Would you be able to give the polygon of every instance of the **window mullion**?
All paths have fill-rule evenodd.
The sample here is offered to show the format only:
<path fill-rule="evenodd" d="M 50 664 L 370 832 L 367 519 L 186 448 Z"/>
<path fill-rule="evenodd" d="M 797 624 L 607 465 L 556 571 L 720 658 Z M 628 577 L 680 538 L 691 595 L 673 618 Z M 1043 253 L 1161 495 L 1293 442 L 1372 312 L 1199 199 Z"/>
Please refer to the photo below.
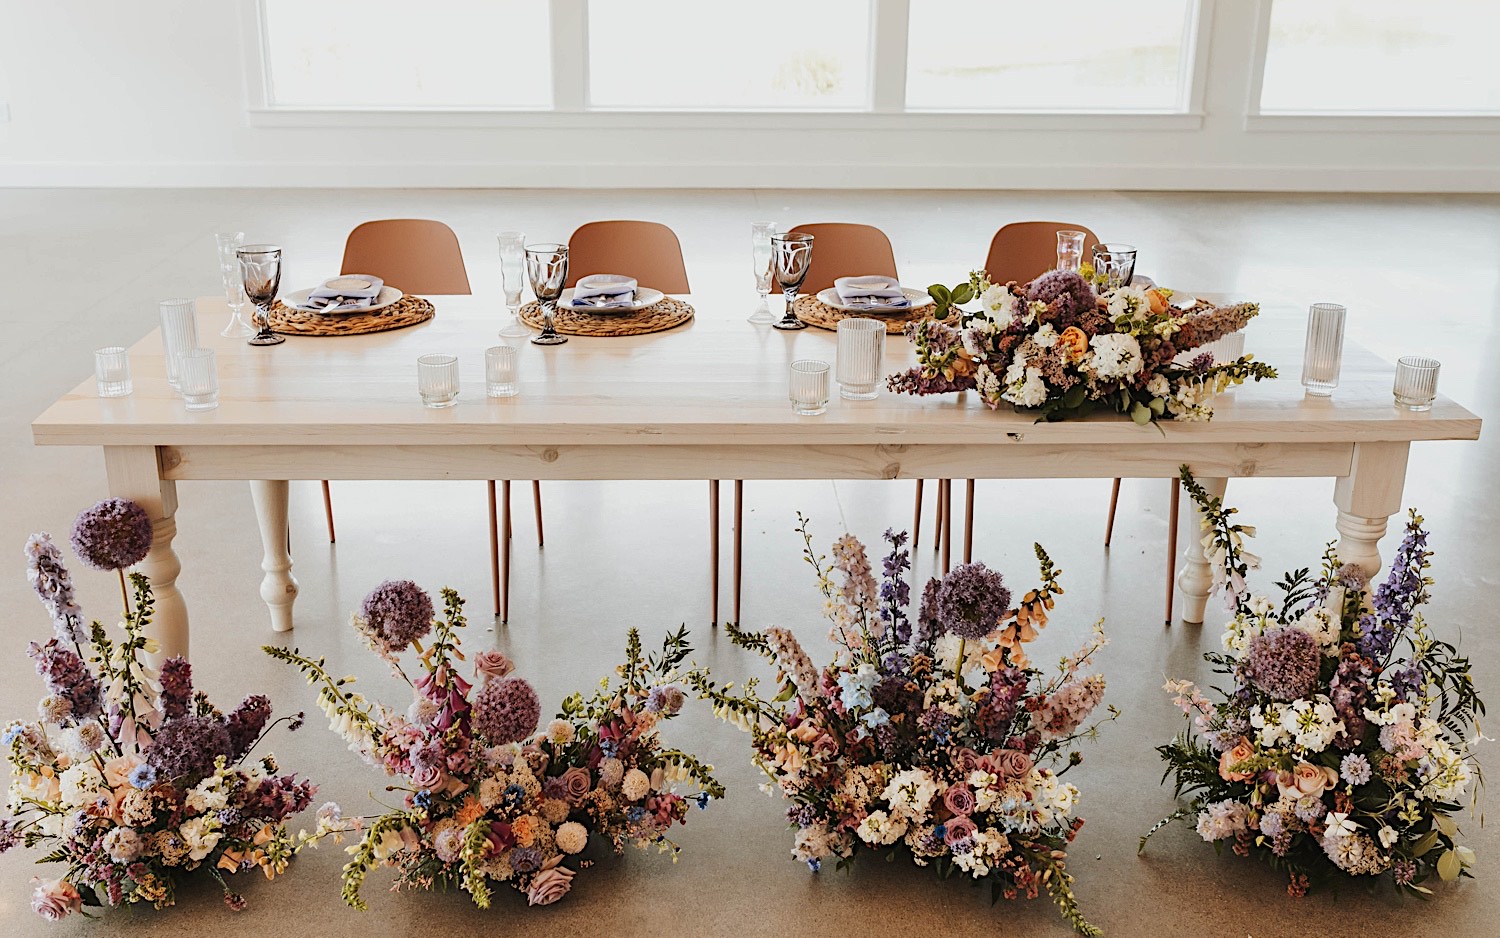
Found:
<path fill-rule="evenodd" d="M 910 0 L 872 0 L 873 10 L 871 70 L 872 76 L 872 109 L 878 113 L 902 113 L 906 107 L 906 78 Z"/>
<path fill-rule="evenodd" d="M 559 112 L 581 112 L 588 110 L 588 33 L 586 0 L 550 0 L 551 54 L 553 109 Z"/>

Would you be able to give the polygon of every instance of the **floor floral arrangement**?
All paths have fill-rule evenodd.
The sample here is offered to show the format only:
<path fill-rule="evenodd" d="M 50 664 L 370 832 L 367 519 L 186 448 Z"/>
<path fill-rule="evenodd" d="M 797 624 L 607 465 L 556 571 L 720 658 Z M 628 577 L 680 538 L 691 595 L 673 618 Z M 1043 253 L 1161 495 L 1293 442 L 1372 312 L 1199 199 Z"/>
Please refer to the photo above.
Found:
<path fill-rule="evenodd" d="M 338 839 L 351 831 L 358 836 L 343 874 L 343 897 L 349 906 L 364 909 L 361 889 L 369 873 L 382 865 L 397 869 L 395 889 L 459 886 L 482 908 L 489 908 L 494 884 L 505 884 L 525 894 L 530 905 L 549 905 L 566 895 L 577 872 L 593 862 L 580 855 L 592 844 L 606 844 L 619 854 L 628 844 L 678 855 L 678 847 L 667 836 L 673 824 L 685 824 L 689 808 L 725 794 L 709 767 L 684 751 L 664 746 L 659 725 L 677 715 L 686 699 L 682 684 L 697 678 L 685 629 L 666 635 L 658 652 L 646 655 L 635 629 L 628 634 L 625 662 L 617 668 L 618 684 L 605 679 L 589 697 L 577 692 L 563 701 L 560 715 L 538 731 L 542 709 L 536 692 L 500 651 L 486 650 L 473 656 L 471 681 L 462 675 L 463 600 L 451 589 L 442 590 L 443 614 L 435 618 L 431 597 L 410 581 L 387 581 L 367 597 L 353 621 L 370 646 L 412 690 L 412 701 L 400 710 L 372 702 L 351 688 L 355 680 L 330 675 L 324 662 L 285 648 L 266 647 L 267 654 L 298 667 L 318 689 L 318 703 L 352 750 L 399 781 L 388 790 L 405 793 L 402 805 L 373 818 L 344 817 L 336 808 L 323 812 L 321 833 Z M 410 649 L 417 654 L 419 669 L 411 677 L 399 658 Z"/>
<path fill-rule="evenodd" d="M 199 869 L 219 881 L 230 909 L 244 908 L 244 899 L 229 889 L 224 875 L 260 868 L 269 880 L 282 872 L 305 840 L 287 833 L 285 819 L 309 806 L 315 787 L 280 770 L 273 756 L 250 757 L 273 724 L 268 698 L 253 694 L 226 715 L 193 687 L 190 665 L 181 658 L 168 659 L 157 673 L 145 658 L 158 650 L 146 634 L 154 607 L 147 578 L 133 573 L 118 635 L 97 621 L 85 625 L 62 554 L 47 534 L 36 534 L 26 546 L 29 581 L 52 616 L 54 636 L 27 649 L 48 691 L 39 704 L 40 719 L 10 721 L 2 735 L 12 772 L 7 817 L 0 821 L 0 849 L 41 846 L 48 851 L 38 862 L 67 865 L 60 879 L 37 882 L 31 908 L 45 919 L 56 920 L 91 907 L 147 902 L 158 909 L 174 905 L 178 875 Z M 143 559 L 151 544 L 151 521 L 136 504 L 115 499 L 82 513 L 72 540 L 81 557 L 93 568 L 121 571 Z M 303 723 L 299 713 L 287 721 L 293 731 Z"/>
<path fill-rule="evenodd" d="M 761 698 L 754 678 L 737 690 L 695 674 L 694 686 L 720 717 L 751 733 L 755 763 L 791 803 L 786 815 L 796 832 L 792 854 L 816 872 L 831 857 L 844 869 L 862 852 L 906 852 L 916 864 L 990 883 L 993 899 L 1050 894 L 1068 921 L 1082 934 L 1099 934 L 1076 906 L 1065 851 L 1084 821 L 1073 815 L 1080 792 L 1061 777 L 1082 759 L 1074 744 L 1098 729 L 1085 724 L 1105 693 L 1103 676 L 1080 674 L 1105 641 L 1099 630 L 1050 677 L 1029 666 L 1022 646 L 1036 638 L 1061 590 L 1052 562 L 1038 544 L 1042 584 L 1013 607 L 1002 576 L 980 564 L 966 564 L 927 584 L 915 623 L 908 618 L 910 564 L 905 534 L 885 534 L 890 547 L 878 585 L 863 545 L 849 534 L 835 542 L 831 567 L 814 553 L 804 518 L 805 557 L 817 573 L 836 650 L 833 661 L 820 670 L 786 628 L 754 633 L 728 627 L 733 642 L 772 661 L 783 684 L 774 699 Z"/>
<path fill-rule="evenodd" d="M 1123 286 L 1097 294 L 1086 276 L 1066 271 L 1049 271 L 1027 285 L 991 284 L 983 271 L 974 271 L 969 282 L 949 290 L 936 285 L 932 292 L 951 323 L 936 318 L 920 320 L 907 327 L 917 349 L 918 366 L 887 378 L 891 391 L 927 395 L 975 389 L 991 409 L 1006 404 L 1038 411 L 1040 420 L 1052 421 L 1085 416 L 1101 405 L 1127 415 L 1142 426 L 1162 419 L 1207 420 L 1212 416 L 1211 399 L 1235 384 L 1277 376 L 1274 369 L 1248 355 L 1220 364 L 1206 351 L 1183 364 L 1178 357 L 1241 329 L 1260 312 L 1257 304 L 1247 303 L 1194 312 L 1172 307 L 1170 290 Z M 953 298 L 979 298 L 981 309 L 972 312 L 959 309 Z"/>
<path fill-rule="evenodd" d="M 1455 816 L 1480 771 L 1470 751 L 1484 707 L 1471 678 L 1469 661 L 1454 646 L 1435 637 L 1419 609 L 1429 598 L 1427 530 L 1414 512 L 1384 582 L 1375 586 L 1358 566 L 1340 563 L 1331 544 L 1324 552 L 1321 576 L 1302 569 L 1283 577 L 1281 603 L 1250 593 L 1245 578 L 1260 562 L 1242 546 L 1255 529 L 1234 522 L 1235 511 L 1204 491 L 1183 466 L 1183 483 L 1201 509 L 1217 589 L 1222 589 L 1234 615 L 1223 634 L 1224 652 L 1204 655 L 1215 671 L 1232 681 L 1232 690 L 1209 697 L 1189 681 L 1169 681 L 1166 686 L 1191 722 L 1180 738 L 1159 748 L 1177 795 L 1190 794 L 1190 805 L 1157 824 L 1141 841 L 1176 819 L 1192 820 L 1203 839 L 1242 855 L 1255 854 L 1290 876 L 1289 893 L 1302 896 L 1313 884 L 1348 877 L 1390 877 L 1398 893 L 1427 895 L 1432 874 L 1444 881 L 1468 876 L 1475 854 L 1461 843 Z"/>

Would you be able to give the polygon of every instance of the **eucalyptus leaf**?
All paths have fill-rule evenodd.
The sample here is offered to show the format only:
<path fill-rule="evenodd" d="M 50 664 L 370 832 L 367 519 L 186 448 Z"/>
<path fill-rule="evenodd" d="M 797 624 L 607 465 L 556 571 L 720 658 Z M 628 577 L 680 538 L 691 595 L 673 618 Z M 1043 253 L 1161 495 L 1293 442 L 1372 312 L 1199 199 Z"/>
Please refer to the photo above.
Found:
<path fill-rule="evenodd" d="M 1144 426 L 1150 423 L 1152 415 L 1150 409 L 1138 403 L 1132 406 L 1130 413 L 1131 418 L 1137 425 Z"/>
<path fill-rule="evenodd" d="M 1435 830 L 1429 832 L 1416 842 L 1412 848 L 1412 856 L 1416 858 L 1420 858 L 1432 850 L 1437 844 L 1439 836 L 1439 832 Z"/>
<path fill-rule="evenodd" d="M 1446 850 L 1440 857 L 1437 863 L 1437 870 L 1442 881 L 1452 881 L 1459 877 L 1462 867 L 1458 856 L 1454 850 Z"/>
<path fill-rule="evenodd" d="M 1439 813 L 1434 816 L 1434 823 L 1441 832 L 1449 838 L 1453 838 L 1457 833 L 1458 828 L 1456 823 L 1451 816 Z"/>

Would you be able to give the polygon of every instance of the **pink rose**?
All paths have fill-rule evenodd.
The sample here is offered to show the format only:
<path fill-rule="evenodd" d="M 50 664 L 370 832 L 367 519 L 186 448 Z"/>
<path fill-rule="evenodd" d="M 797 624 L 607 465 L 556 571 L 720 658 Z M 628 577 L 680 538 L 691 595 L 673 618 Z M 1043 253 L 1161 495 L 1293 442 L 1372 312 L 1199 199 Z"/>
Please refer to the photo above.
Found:
<path fill-rule="evenodd" d="M 958 749 L 955 755 L 955 764 L 965 778 L 978 767 L 980 760 L 978 753 L 967 747 Z"/>
<path fill-rule="evenodd" d="M 565 798 L 569 804 L 576 807 L 581 803 L 592 787 L 592 780 L 589 772 L 583 768 L 575 766 L 570 768 L 560 777 L 565 789 Z"/>
<path fill-rule="evenodd" d="M 1027 754 L 1019 750 L 1007 749 L 992 755 L 996 766 L 996 774 L 1003 779 L 1019 779 L 1025 777 L 1031 770 L 1033 766 L 1033 761 Z"/>
<path fill-rule="evenodd" d="M 1299 799 L 1303 797 L 1320 796 L 1323 792 L 1336 786 L 1338 782 L 1338 773 L 1329 767 L 1319 766 L 1301 761 L 1290 773 L 1281 773 L 1278 778 L 1278 787 L 1282 798 Z"/>
<path fill-rule="evenodd" d="M 488 649 L 475 656 L 474 663 L 476 677 L 482 680 L 498 679 L 506 676 L 514 670 L 514 664 L 507 656 L 496 650 Z"/>
<path fill-rule="evenodd" d="M 973 836 L 976 832 L 976 825 L 966 816 L 958 816 L 945 823 L 944 843 L 950 847 L 965 839 Z"/>
<path fill-rule="evenodd" d="M 50 921 L 58 921 L 81 909 L 82 903 L 80 894 L 72 884 L 62 879 L 50 881 L 43 881 L 38 878 L 33 878 L 33 882 L 37 884 L 31 900 L 31 908 L 36 914 Z"/>
<path fill-rule="evenodd" d="M 954 815 L 967 816 L 972 812 L 975 806 L 975 798 L 973 792 L 965 785 L 953 785 L 946 790 L 943 797 L 944 804 Z"/>
<path fill-rule="evenodd" d="M 448 777 L 441 765 L 434 765 L 421 761 L 413 763 L 410 779 L 414 786 L 423 790 L 432 791 L 444 787 L 447 783 Z"/>
<path fill-rule="evenodd" d="M 535 875 L 527 892 L 528 904 L 532 906 L 549 905 L 559 900 L 569 892 L 574 874 L 572 870 L 559 865 L 561 856 L 554 858 L 539 872 Z"/>

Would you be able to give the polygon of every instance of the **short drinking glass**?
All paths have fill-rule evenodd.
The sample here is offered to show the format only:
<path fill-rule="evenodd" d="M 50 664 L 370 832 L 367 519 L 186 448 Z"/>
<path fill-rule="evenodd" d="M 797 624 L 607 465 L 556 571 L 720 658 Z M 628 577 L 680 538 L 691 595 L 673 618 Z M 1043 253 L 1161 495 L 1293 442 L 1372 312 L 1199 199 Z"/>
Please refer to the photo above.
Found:
<path fill-rule="evenodd" d="M 1132 245 L 1117 243 L 1097 244 L 1093 250 L 1093 265 L 1098 279 L 1102 282 L 1102 289 L 1106 291 L 1130 285 L 1132 281 L 1137 255 L 1136 248 Z"/>
<path fill-rule="evenodd" d="M 773 322 L 773 317 L 769 309 L 767 299 L 772 283 L 771 261 L 772 257 L 771 239 L 776 233 L 776 226 L 774 222 L 752 222 L 751 228 L 752 252 L 752 270 L 759 299 L 757 307 L 749 318 L 750 322 L 758 324 L 768 324 Z"/>
<path fill-rule="evenodd" d="M 267 244 L 253 244 L 240 247 L 236 253 L 238 258 L 242 283 L 246 296 L 254 305 L 256 310 L 253 319 L 258 329 L 257 333 L 247 341 L 254 346 L 265 346 L 282 344 L 286 337 L 275 334 L 271 329 L 269 313 L 279 291 L 281 276 L 282 251 L 279 246 Z"/>
<path fill-rule="evenodd" d="M 1081 268 L 1083 253 L 1083 247 L 1086 236 L 1085 232 L 1073 230 L 1057 230 L 1056 235 L 1057 239 L 1056 270 L 1076 272 Z"/>
<path fill-rule="evenodd" d="M 518 231 L 504 231 L 497 236 L 504 297 L 510 317 L 498 334 L 503 337 L 521 337 L 531 335 L 532 331 L 519 317 L 525 283 L 525 234 Z"/>
<path fill-rule="evenodd" d="M 842 398 L 853 400 L 871 400 L 876 398 L 882 374 L 883 351 L 886 337 L 886 326 L 883 321 L 866 318 L 849 318 L 837 322 L 837 366 L 836 375 Z"/>
<path fill-rule="evenodd" d="M 785 330 L 796 330 L 806 328 L 806 324 L 799 319 L 794 310 L 794 304 L 799 290 L 809 271 L 814 239 L 812 235 L 801 233 L 786 233 L 772 236 L 772 268 L 776 280 L 783 292 L 786 303 L 783 319 L 774 323 L 774 328 Z"/>
<path fill-rule="evenodd" d="M 1417 356 L 1406 356 L 1398 359 L 1393 388 L 1396 405 L 1411 411 L 1430 411 L 1436 396 L 1440 363 L 1434 359 Z"/>
<path fill-rule="evenodd" d="M 487 397 L 508 397 L 518 394 L 517 372 L 518 354 L 514 347 L 506 345 L 489 347 L 485 353 L 486 391 Z"/>
<path fill-rule="evenodd" d="M 182 353 L 199 346 L 195 305 L 194 300 L 178 298 L 159 302 L 159 311 L 166 373 L 169 384 L 176 390 L 180 387 L 178 361 Z"/>
<path fill-rule="evenodd" d="M 188 411 L 215 409 L 219 404 L 219 387 L 215 353 L 212 349 L 192 348 L 179 355 L 180 390 Z"/>
<path fill-rule="evenodd" d="M 95 372 L 98 396 L 102 398 L 129 396 L 133 389 L 126 349 L 118 346 L 113 346 L 95 350 Z"/>
<path fill-rule="evenodd" d="M 827 362 L 815 360 L 797 360 L 790 363 L 789 378 L 789 396 L 795 413 L 799 415 L 817 415 L 825 413 L 829 399 L 829 379 L 830 367 Z"/>
<path fill-rule="evenodd" d="M 425 406 L 436 409 L 451 407 L 456 403 L 459 391 L 459 369 L 457 356 L 449 354 L 426 354 L 417 358 L 419 393 Z"/>
<path fill-rule="evenodd" d="M 527 246 L 525 252 L 527 271 L 531 286 L 543 313 L 544 331 L 530 340 L 535 345 L 555 345 L 567 342 L 568 338 L 555 332 L 556 305 L 567 279 L 568 263 L 568 245 L 553 243 L 542 243 Z"/>
<path fill-rule="evenodd" d="M 1308 394 L 1316 396 L 1330 396 L 1339 383 L 1346 313 L 1345 306 L 1331 303 L 1314 303 L 1310 308 L 1306 333 L 1304 363 L 1301 382 Z"/>

